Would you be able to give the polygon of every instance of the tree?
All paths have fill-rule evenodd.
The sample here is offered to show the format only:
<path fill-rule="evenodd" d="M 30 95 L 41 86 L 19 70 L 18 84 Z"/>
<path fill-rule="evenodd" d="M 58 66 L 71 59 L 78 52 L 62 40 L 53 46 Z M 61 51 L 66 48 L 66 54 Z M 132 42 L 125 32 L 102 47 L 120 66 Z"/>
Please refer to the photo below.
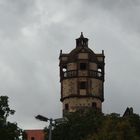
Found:
<path fill-rule="evenodd" d="M 98 130 L 99 125 L 101 125 L 102 121 L 103 114 L 97 110 L 89 109 L 90 110 L 85 109 L 87 110 L 80 110 L 76 112 L 70 113 L 65 117 L 67 117 L 69 121 L 66 123 L 56 126 L 53 131 L 52 139 L 55 140 L 80 140 L 87 137 L 87 135 L 91 134 L 91 132 L 97 132 Z"/>
<path fill-rule="evenodd" d="M 16 123 L 12 123 L 7 120 L 8 116 L 12 115 L 16 112 L 14 110 L 10 109 L 8 102 L 8 97 L 6 96 L 0 96 L 0 139 L 5 140 L 18 140 L 20 135 L 21 135 L 21 129 L 19 128 L 18 127 Z"/>
<path fill-rule="evenodd" d="M 132 116 L 125 117 L 121 117 L 117 114 L 113 113 L 114 114 L 107 115 L 104 117 L 102 125 L 99 127 L 99 131 L 96 133 L 92 132 L 86 139 L 83 140 L 130 140 L 128 139 L 134 140 L 138 140 L 140 139 L 139 134 L 140 128 L 138 132 L 137 129 L 138 124 L 134 122 L 138 122 L 139 118 L 137 115 L 137 117 L 132 115 Z M 133 122 L 132 120 L 133 117 Z"/>
<path fill-rule="evenodd" d="M 71 113 L 68 114 L 67 117 L 69 121 L 67 121 L 69 122 L 64 124 L 58 125 L 54 128 L 52 137 L 53 139 L 54 140 L 140 140 L 140 119 L 139 115 L 133 114 L 129 116 L 125 117 L 120 117 L 120 115 L 115 113 L 105 115 L 100 112 L 99 112 L 96 110 L 90 109 L 92 110 L 81 110 L 77 112 Z"/>

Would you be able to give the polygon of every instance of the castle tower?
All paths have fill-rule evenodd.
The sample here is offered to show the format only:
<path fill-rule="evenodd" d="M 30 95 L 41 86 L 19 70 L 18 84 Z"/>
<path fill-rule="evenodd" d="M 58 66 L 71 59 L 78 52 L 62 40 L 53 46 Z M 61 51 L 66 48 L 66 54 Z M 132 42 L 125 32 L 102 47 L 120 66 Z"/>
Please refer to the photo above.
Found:
<path fill-rule="evenodd" d="M 104 64 L 105 66 L 104 60 L 105 56 L 104 55 L 104 50 L 103 52 L 99 54 L 95 54 L 88 46 L 88 39 L 84 37 L 82 33 L 81 34 L 80 38 L 76 39 L 76 48 L 74 49 L 69 53 L 68 54 L 62 53 L 61 49 L 60 54 L 59 60 L 60 58 L 60 65 L 59 63 L 60 69 L 60 73 L 61 93 L 61 99 L 60 99 L 63 104 L 63 113 L 68 112 L 73 112 L 79 109 L 84 108 L 90 108 L 102 110 L 102 103 L 104 100 Z"/>

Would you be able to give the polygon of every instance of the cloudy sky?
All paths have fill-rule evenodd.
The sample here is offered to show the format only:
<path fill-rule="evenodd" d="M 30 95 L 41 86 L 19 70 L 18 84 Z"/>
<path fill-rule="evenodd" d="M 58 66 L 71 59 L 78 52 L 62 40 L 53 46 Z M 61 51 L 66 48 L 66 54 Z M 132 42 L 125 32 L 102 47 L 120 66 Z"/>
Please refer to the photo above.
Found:
<path fill-rule="evenodd" d="M 50 117 L 57 118 L 62 116 L 62 111 L 60 100 L 59 66 L 58 68 L 59 61 L 58 58 L 60 49 L 67 53 L 75 48 L 75 39 L 80 36 L 80 32 L 84 32 L 85 37 L 89 38 L 89 47 L 94 50 L 95 53 L 100 53 L 103 49 L 105 52 L 106 60 L 105 91 L 105 100 L 103 104 L 103 113 L 119 112 L 122 115 L 127 106 L 133 107 L 135 112 L 140 114 L 140 101 L 139 103 L 140 95 L 140 82 L 139 78 L 140 74 L 140 16 L 139 17 L 140 9 L 140 0 L 58 0 L 0 0 L 0 94 L 9 96 L 9 103 L 12 109 L 16 110 L 15 115 L 10 117 L 11 122 L 17 122 L 20 127 L 24 129 L 43 128 L 45 124 L 34 119 L 34 115 L 41 114 Z"/>

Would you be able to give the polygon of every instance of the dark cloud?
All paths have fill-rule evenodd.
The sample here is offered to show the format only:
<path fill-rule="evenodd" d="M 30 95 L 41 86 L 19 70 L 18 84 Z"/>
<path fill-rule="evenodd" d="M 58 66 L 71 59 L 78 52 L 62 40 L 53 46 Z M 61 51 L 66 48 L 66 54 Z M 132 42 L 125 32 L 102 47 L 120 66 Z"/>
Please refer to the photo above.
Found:
<path fill-rule="evenodd" d="M 90 7 L 90 11 L 93 7 L 98 7 L 101 11 L 102 13 L 106 12 L 112 19 L 112 20 L 116 19 L 120 23 L 120 27 L 121 25 L 123 29 L 124 30 L 132 32 L 140 32 L 139 24 L 140 24 L 139 10 L 140 8 L 140 1 L 138 0 L 117 0 L 119 1 L 113 0 L 108 0 L 104 1 L 104 0 L 99 1 L 97 0 L 89 0 L 84 2 L 88 8 L 89 7 Z M 98 10 L 97 11 L 98 13 Z"/>
<path fill-rule="evenodd" d="M 89 38 L 89 47 L 98 53 L 105 49 L 106 61 L 105 99 L 103 106 L 103 112 L 107 113 L 114 112 L 123 113 L 127 106 L 133 106 L 135 112 L 140 113 L 138 97 L 139 98 L 140 83 L 138 78 L 140 66 L 140 56 L 139 58 L 140 51 L 139 47 L 140 43 L 139 38 L 139 12 L 140 2 L 137 0 L 125 0 L 121 1 L 111 0 L 102 1 L 92 0 L 81 0 L 77 1 L 73 0 L 69 1 L 61 0 L 59 2 L 55 0 L 50 1 L 36 0 L 12 0 L 14 1 L 6 0 L 0 2 L 0 81 L 0 88 L 1 94 L 7 94 L 10 98 L 10 104 L 16 111 L 15 116 L 9 119 L 18 122 L 19 126 L 26 128 L 33 128 L 44 127 L 43 123 L 38 122 L 33 118 L 37 114 L 42 114 L 47 116 L 56 118 L 61 116 L 61 104 L 59 100 L 60 96 L 59 69 L 59 62 L 58 58 L 60 49 L 64 52 L 70 52 L 75 46 L 75 39 L 79 36 L 81 31 L 83 31 L 85 36 Z"/>
<path fill-rule="evenodd" d="M 11 37 L 15 37 L 19 36 L 16 34 L 22 34 L 20 33 L 22 28 L 30 24 L 33 24 L 33 22 L 37 22 L 36 15 L 35 10 L 36 12 L 36 8 L 35 1 L 33 0 L 27 0 L 29 1 L 23 0 L 20 1 L 16 0 L 11 1 L 9 0 L 5 0 L 0 3 L 0 32 L 3 36 L 7 38 L 8 37 L 13 38 Z"/>

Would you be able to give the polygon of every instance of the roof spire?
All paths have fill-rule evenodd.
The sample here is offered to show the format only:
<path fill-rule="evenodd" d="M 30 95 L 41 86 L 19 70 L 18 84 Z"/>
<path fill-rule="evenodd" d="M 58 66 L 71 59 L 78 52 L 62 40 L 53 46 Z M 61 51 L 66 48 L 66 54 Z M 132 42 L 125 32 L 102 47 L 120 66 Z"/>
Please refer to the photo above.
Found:
<path fill-rule="evenodd" d="M 80 38 L 84 38 L 83 33 L 82 31 L 80 37 Z"/>

